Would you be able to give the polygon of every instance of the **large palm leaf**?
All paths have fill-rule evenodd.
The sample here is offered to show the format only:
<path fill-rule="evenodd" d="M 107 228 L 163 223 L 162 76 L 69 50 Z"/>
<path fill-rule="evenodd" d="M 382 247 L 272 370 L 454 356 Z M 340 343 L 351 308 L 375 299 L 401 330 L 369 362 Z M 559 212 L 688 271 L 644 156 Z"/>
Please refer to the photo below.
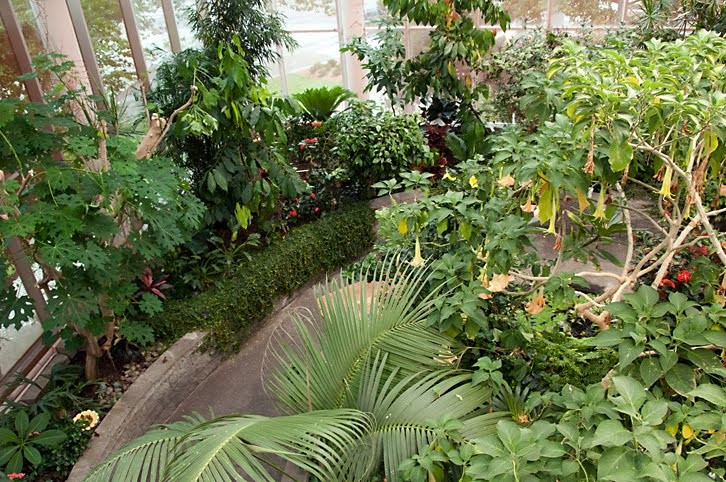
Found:
<path fill-rule="evenodd" d="M 291 462 L 324 481 L 335 482 L 341 479 L 339 474 L 350 449 L 372 428 L 370 415 L 356 410 L 333 410 L 282 417 L 231 416 L 205 421 L 200 419 L 164 426 L 136 440 L 113 455 L 87 477 L 86 482 L 143 482 L 152 481 L 195 482 L 199 481 L 232 482 L 247 477 L 255 481 L 274 481 L 268 470 L 272 465 L 268 458 L 274 455 Z"/>
<path fill-rule="evenodd" d="M 386 376 L 386 355 L 378 354 L 363 372 L 357 399 L 357 408 L 374 416 L 374 429 L 357 447 L 348 463 L 346 480 L 362 480 L 383 461 L 387 481 L 394 482 L 398 481 L 398 468 L 402 461 L 416 454 L 422 446 L 430 444 L 434 438 L 436 425 L 442 418 L 465 420 L 471 418 L 475 421 L 467 427 L 469 433 L 482 435 L 495 432 L 496 421 L 511 417 L 508 413 L 495 413 L 476 416 L 491 398 L 491 390 L 471 384 L 472 373 L 447 369 L 411 375 L 396 383 L 396 369 Z"/>
<path fill-rule="evenodd" d="M 334 409 L 349 406 L 356 393 L 362 369 L 368 356 L 379 351 L 387 355 L 387 366 L 396 370 L 400 379 L 422 371 L 440 369 L 444 360 L 458 344 L 454 340 L 427 327 L 426 320 L 433 309 L 439 295 L 434 293 L 424 296 L 423 290 L 427 280 L 425 270 L 409 267 L 395 269 L 396 258 L 389 258 L 378 273 L 359 272 L 352 281 L 344 278 L 327 283 L 319 297 L 320 323 L 316 324 L 311 318 L 298 314 L 295 332 L 286 343 L 280 343 L 274 352 L 279 368 L 273 370 L 269 383 L 274 394 L 287 413 L 299 413 L 312 410 Z M 371 277 L 375 282 L 367 282 Z"/>

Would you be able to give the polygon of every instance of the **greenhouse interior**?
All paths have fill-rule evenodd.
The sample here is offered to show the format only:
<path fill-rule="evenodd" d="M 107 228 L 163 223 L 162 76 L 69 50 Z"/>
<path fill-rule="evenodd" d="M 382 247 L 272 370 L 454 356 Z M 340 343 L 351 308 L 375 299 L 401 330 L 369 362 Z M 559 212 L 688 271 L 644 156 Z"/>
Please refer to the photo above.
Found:
<path fill-rule="evenodd" d="M 193 482 L 197 481 L 432 482 L 726 481 L 726 0 L 0 0 L 0 388 L 0 482 Z"/>

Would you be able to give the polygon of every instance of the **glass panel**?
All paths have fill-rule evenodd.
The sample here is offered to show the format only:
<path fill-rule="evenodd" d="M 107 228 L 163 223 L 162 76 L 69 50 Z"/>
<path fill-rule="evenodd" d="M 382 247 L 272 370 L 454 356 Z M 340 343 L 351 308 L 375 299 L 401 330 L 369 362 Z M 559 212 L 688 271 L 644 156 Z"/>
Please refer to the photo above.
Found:
<path fill-rule="evenodd" d="M 386 9 L 383 5 L 381 0 L 364 0 L 364 8 L 365 22 L 373 24 L 380 19 L 385 15 Z"/>
<path fill-rule="evenodd" d="M 512 18 L 511 27 L 516 28 L 534 28 L 544 26 L 546 22 L 547 0 L 504 0 L 504 7 Z"/>
<path fill-rule="evenodd" d="M 164 58 L 171 50 L 170 44 L 163 11 L 160 0 L 134 0 L 134 7 L 139 34 L 144 50 L 144 55 L 151 80 L 153 80 L 155 70 Z"/>
<path fill-rule="evenodd" d="M 29 0 L 12 0 L 13 7 L 19 22 L 20 22 L 24 37 L 30 54 L 32 58 L 48 52 L 46 45 L 48 45 L 47 34 L 45 34 L 46 28 L 43 26 L 44 18 L 40 13 L 37 6 Z M 53 87 L 52 76 L 46 72 L 40 76 L 40 81 L 44 92 L 50 92 Z"/>
<path fill-rule="evenodd" d="M 6 31 L 1 21 L 0 23 L 0 98 L 18 97 L 23 93 L 24 89 L 23 84 L 16 78 L 21 74 Z"/>
<path fill-rule="evenodd" d="M 293 35 L 299 46 L 294 52 L 286 54 L 285 61 L 289 94 L 293 94 L 311 88 L 324 86 L 343 85 L 340 61 L 338 33 L 297 33 Z M 271 82 L 271 88 L 279 92 L 279 86 Z"/>
<path fill-rule="evenodd" d="M 610 25 L 617 24 L 618 2 L 605 0 L 560 0 L 557 2 L 553 2 L 552 23 L 552 28 L 569 28 Z"/>
<path fill-rule="evenodd" d="M 101 73 L 103 83 L 106 89 L 121 95 L 137 81 L 135 70 L 118 0 L 81 0 L 83 11 Z"/>
<path fill-rule="evenodd" d="M 196 0 L 174 0 L 172 2 L 182 49 L 195 48 L 201 47 L 201 43 L 196 38 L 190 25 L 188 20 L 190 11 L 196 8 Z"/>
<path fill-rule="evenodd" d="M 285 18 L 285 25 L 288 30 L 314 30 L 337 29 L 337 21 L 335 0 L 278 0 L 278 10 Z"/>

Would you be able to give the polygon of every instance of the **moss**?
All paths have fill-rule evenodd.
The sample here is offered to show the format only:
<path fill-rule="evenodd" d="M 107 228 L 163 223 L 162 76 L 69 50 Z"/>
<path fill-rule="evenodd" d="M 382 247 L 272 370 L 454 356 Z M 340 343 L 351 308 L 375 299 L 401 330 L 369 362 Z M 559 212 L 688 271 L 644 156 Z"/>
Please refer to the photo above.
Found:
<path fill-rule="evenodd" d="M 188 299 L 171 301 L 166 304 L 164 312 L 156 316 L 151 323 L 160 338 L 175 339 L 193 330 L 203 330 L 209 332 L 204 346 L 228 353 L 236 352 L 242 342 L 253 330 L 258 323 L 270 314 L 276 301 L 306 284 L 311 279 L 346 263 L 364 254 L 374 242 L 373 226 L 375 221 L 374 211 L 365 203 L 360 203 L 330 214 L 315 222 L 295 228 L 285 237 L 272 243 L 248 262 L 241 265 L 236 274 L 222 284 Z"/>

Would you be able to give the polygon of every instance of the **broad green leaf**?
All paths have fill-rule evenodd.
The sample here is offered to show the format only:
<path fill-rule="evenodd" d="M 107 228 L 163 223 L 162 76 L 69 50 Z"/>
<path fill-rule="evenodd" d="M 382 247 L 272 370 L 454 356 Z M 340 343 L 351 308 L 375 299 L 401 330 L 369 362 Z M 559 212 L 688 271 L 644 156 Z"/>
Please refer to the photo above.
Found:
<path fill-rule="evenodd" d="M 6 428 L 0 428 L 0 446 L 9 443 L 13 443 L 20 442 L 16 434 L 10 430 Z"/>
<path fill-rule="evenodd" d="M 24 437 L 28 432 L 29 422 L 29 418 L 27 412 L 23 411 L 19 411 L 15 418 L 15 423 L 16 433 L 20 435 L 20 437 Z"/>
<path fill-rule="evenodd" d="M 665 374 L 656 356 L 650 356 L 645 358 L 644 358 L 640 364 L 639 371 L 641 377 L 646 387 L 650 387 Z"/>
<path fill-rule="evenodd" d="M 633 158 L 633 149 L 629 144 L 627 139 L 624 139 L 620 142 L 611 143 L 608 152 L 610 166 L 614 172 L 619 172 L 625 169 Z"/>
<path fill-rule="evenodd" d="M 640 344 L 635 344 L 631 339 L 625 339 L 620 345 L 618 353 L 619 355 L 619 366 L 622 371 L 640 356 L 639 355 L 644 352 L 644 346 Z"/>
<path fill-rule="evenodd" d="M 641 414 L 645 423 L 651 426 L 656 426 L 662 423 L 668 411 L 668 405 L 666 401 L 662 400 L 650 400 L 644 404 L 641 410 Z"/>
<path fill-rule="evenodd" d="M 678 363 L 667 372 L 665 377 L 666 381 L 671 388 L 683 396 L 688 396 L 688 394 L 696 388 L 696 375 L 693 369 L 685 364 Z"/>
<path fill-rule="evenodd" d="M 598 424 L 593 437 L 588 444 L 589 447 L 603 446 L 604 447 L 617 447 L 622 446 L 633 440 L 633 434 L 624 428 L 622 424 L 619 420 L 605 420 Z"/>
<path fill-rule="evenodd" d="M 23 452 L 24 456 L 30 463 L 34 465 L 38 465 L 42 461 L 42 457 L 40 453 L 36 448 L 29 445 L 23 446 Z"/>
<path fill-rule="evenodd" d="M 632 449 L 624 447 L 613 447 L 606 450 L 599 459 L 597 467 L 597 472 L 598 480 L 604 480 L 630 482 L 639 478 L 635 464 L 635 455 Z"/>
<path fill-rule="evenodd" d="M 42 445 L 47 446 L 52 446 L 57 445 L 65 440 L 67 436 L 62 430 L 48 430 L 41 433 L 32 437 L 30 441 L 34 444 Z"/>
<path fill-rule="evenodd" d="M 718 385 L 712 384 L 700 384 L 688 394 L 689 396 L 702 398 L 722 409 L 726 407 L 726 390 Z"/>
<path fill-rule="evenodd" d="M 646 398 L 646 393 L 644 388 L 638 381 L 631 377 L 625 376 L 613 377 L 613 383 L 617 391 L 621 396 L 626 406 L 630 407 L 637 412 L 642 405 Z"/>

